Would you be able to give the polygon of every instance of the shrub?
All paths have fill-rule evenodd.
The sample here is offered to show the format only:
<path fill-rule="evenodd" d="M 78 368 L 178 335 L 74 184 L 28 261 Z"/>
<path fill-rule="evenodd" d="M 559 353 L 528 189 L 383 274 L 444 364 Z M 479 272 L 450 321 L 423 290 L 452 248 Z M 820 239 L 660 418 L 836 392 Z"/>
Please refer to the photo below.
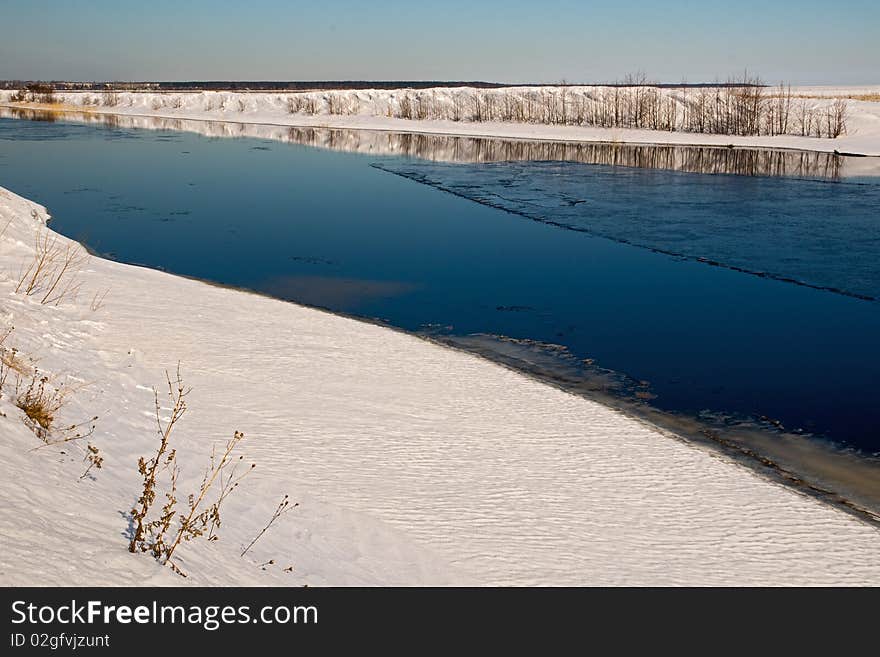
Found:
<path fill-rule="evenodd" d="M 119 93 L 111 89 L 103 91 L 101 101 L 103 106 L 110 107 L 114 107 L 118 105 L 120 100 Z"/>
<path fill-rule="evenodd" d="M 47 104 L 52 104 L 59 102 L 54 92 L 55 92 L 54 86 L 50 84 L 40 83 L 34 83 L 26 86 L 27 96 L 31 102 L 37 102 Z"/>
<path fill-rule="evenodd" d="M 213 450 L 198 491 L 189 495 L 183 512 L 178 512 L 177 484 L 179 473 L 176 450 L 170 444 L 173 430 L 187 410 L 186 398 L 191 390 L 183 385 L 179 368 L 173 381 L 166 371 L 166 376 L 171 413 L 169 419 L 162 422 L 158 391 L 154 391 L 156 423 L 159 440 L 155 454 L 147 459 L 138 459 L 138 471 L 142 479 L 141 493 L 131 513 L 134 529 L 129 545 L 129 552 L 148 552 L 158 561 L 171 567 L 173 571 L 185 577 L 185 573 L 172 558 L 181 544 L 203 536 L 210 541 L 218 540 L 217 530 L 221 523 L 220 511 L 222 503 L 238 486 L 241 480 L 254 468 L 253 463 L 244 473 L 238 473 L 237 468 L 243 457 L 233 458 L 232 453 L 245 436 L 237 431 L 225 445 L 220 456 Z M 164 504 L 159 512 L 154 511 L 160 487 L 161 475 L 165 475 Z M 208 501 L 216 483 L 220 486 L 219 494 L 212 500 Z"/>
<path fill-rule="evenodd" d="M 91 443 L 88 443 L 87 446 L 84 461 L 88 463 L 86 468 L 79 478 L 81 480 L 85 478 L 93 468 L 97 470 L 102 469 L 104 460 L 98 448 Z"/>
<path fill-rule="evenodd" d="M 20 377 L 17 382 L 15 405 L 24 412 L 27 424 L 41 440 L 48 441 L 48 437 L 53 428 L 56 414 L 63 407 L 65 400 L 65 396 L 60 387 L 57 388 L 50 383 L 48 376 L 42 375 L 38 371 L 34 370 L 28 383 L 24 384 L 25 379 Z"/>

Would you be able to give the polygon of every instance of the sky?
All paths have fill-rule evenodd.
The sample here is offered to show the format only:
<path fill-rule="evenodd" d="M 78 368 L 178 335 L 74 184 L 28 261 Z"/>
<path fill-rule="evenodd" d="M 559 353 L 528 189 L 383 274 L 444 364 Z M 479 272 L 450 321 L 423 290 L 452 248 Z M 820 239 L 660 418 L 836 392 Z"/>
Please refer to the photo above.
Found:
<path fill-rule="evenodd" d="M 610 82 L 638 71 L 659 82 L 713 82 L 749 69 L 766 81 L 799 84 L 880 84 L 880 0 L 760 1 L 606 0 L 602 2 L 563 0 L 495 0 L 321 1 L 245 0 L 0 0 L 0 79 L 93 80 L 475 80 L 506 82 Z"/>

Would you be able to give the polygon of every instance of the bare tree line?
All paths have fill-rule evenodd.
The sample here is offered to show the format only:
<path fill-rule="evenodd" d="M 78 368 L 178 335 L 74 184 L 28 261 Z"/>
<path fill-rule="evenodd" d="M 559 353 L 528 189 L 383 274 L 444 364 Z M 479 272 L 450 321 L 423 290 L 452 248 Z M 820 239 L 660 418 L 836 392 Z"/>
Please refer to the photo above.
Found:
<path fill-rule="evenodd" d="M 846 132 L 848 101 L 842 98 L 825 100 L 799 96 L 788 86 L 767 87 L 755 76 L 744 75 L 722 84 L 702 87 L 658 87 L 640 74 L 626 77 L 622 83 L 608 86 L 581 87 L 577 86 L 515 87 L 489 89 L 466 87 L 435 89 L 402 89 L 385 92 L 341 90 L 266 95 L 265 102 L 293 114 L 316 115 L 371 115 L 412 120 L 441 120 L 469 122 L 505 122 L 614 128 L 625 128 L 743 136 L 793 135 L 834 138 Z M 251 106 L 234 92 L 190 94 L 186 107 L 202 111 L 244 112 Z M 81 94 L 78 104 L 111 107 L 121 105 L 134 106 L 134 95 L 105 90 L 102 94 Z M 61 96 L 45 85 L 20 90 L 11 100 L 15 102 L 61 102 Z M 184 94 L 159 94 L 152 98 L 151 110 L 184 109 Z"/>
<path fill-rule="evenodd" d="M 57 102 L 54 92 L 54 86 L 50 84 L 38 83 L 32 83 L 18 90 L 10 99 L 14 102 L 28 102 L 46 104 L 53 104 Z"/>
<path fill-rule="evenodd" d="M 768 89 L 757 77 L 744 76 L 716 86 L 692 88 L 686 86 L 663 89 L 649 83 L 643 75 L 627 77 L 621 85 L 601 87 L 552 87 L 485 89 L 464 88 L 445 90 L 439 96 L 436 89 L 393 91 L 382 113 L 388 117 L 415 120 L 443 120 L 477 122 L 510 122 L 614 128 L 627 128 L 747 136 L 794 135 L 835 138 L 846 132 L 847 100 L 838 98 L 829 104 L 818 104 L 813 100 L 795 96 L 787 84 Z M 286 102 L 290 113 L 347 115 L 359 114 L 363 103 L 358 95 L 347 91 L 291 94 Z"/>

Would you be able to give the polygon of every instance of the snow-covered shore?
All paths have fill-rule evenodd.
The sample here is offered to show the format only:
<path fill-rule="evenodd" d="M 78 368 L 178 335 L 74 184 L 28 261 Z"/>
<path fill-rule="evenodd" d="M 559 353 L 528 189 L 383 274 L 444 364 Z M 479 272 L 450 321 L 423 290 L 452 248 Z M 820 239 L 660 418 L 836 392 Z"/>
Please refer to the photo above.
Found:
<path fill-rule="evenodd" d="M 49 108 L 86 110 L 93 113 L 220 121 L 236 123 L 310 127 L 329 127 L 469 136 L 488 136 L 515 139 L 638 143 L 779 148 L 880 156 L 880 101 L 863 99 L 877 97 L 880 87 L 792 87 L 791 92 L 794 100 L 820 115 L 838 98 L 846 98 L 848 106 L 846 134 L 833 139 L 788 134 L 771 136 L 739 136 L 679 131 L 597 127 L 489 120 L 473 121 L 465 114 L 462 120 L 418 118 L 399 118 L 402 103 L 410 103 L 417 97 L 429 98 L 433 106 L 441 107 L 441 116 L 449 117 L 459 105 L 465 106 L 476 93 L 499 94 L 498 107 L 502 104 L 504 90 L 480 92 L 471 88 L 433 89 L 421 90 L 409 97 L 406 90 L 370 90 L 298 93 L 230 92 L 115 92 L 107 97 L 100 92 L 60 92 L 55 94 L 57 103 Z M 508 88 L 511 93 L 545 94 L 559 102 L 560 87 Z M 682 107 L 688 102 L 679 97 L 685 92 L 669 89 L 658 92 L 661 97 Z M 604 89 L 596 87 L 569 87 L 566 92 L 587 97 Z M 23 106 L 12 102 L 13 91 L 0 91 L 0 104 Z M 298 97 L 295 113 L 291 113 L 290 99 Z"/>
<path fill-rule="evenodd" d="M 105 456 L 104 467 L 81 481 L 83 453 L 74 444 L 43 448 L 14 405 L 14 372 L 0 400 L 0 441 L 5 453 L 0 476 L 0 584 L 313 584 L 880 584 L 880 531 L 844 512 L 761 477 L 736 463 L 594 402 L 555 389 L 477 357 L 392 330 L 292 304 L 93 257 L 76 273 L 79 295 L 56 306 L 14 292 L 22 265 L 34 256 L 34 237 L 48 217 L 44 208 L 0 188 L 0 332 L 15 326 L 4 346 L 18 348 L 23 371 L 32 366 L 73 390 L 58 420 L 63 425 L 98 415 L 93 442 Z M 150 454 L 156 442 L 152 391 L 178 363 L 191 391 L 190 408 L 174 435 L 182 467 L 180 491 L 196 487 L 212 444 L 227 440 L 235 429 L 245 432 L 245 458 L 258 466 L 227 504 L 219 542 L 185 544 L 182 552 L 186 581 L 146 556 L 127 553 L 127 513 L 138 493 L 137 457 Z M 242 559 L 238 552 L 264 525 L 283 494 L 300 503 Z M 102 306 L 93 310 L 94 295 L 109 290 Z"/>

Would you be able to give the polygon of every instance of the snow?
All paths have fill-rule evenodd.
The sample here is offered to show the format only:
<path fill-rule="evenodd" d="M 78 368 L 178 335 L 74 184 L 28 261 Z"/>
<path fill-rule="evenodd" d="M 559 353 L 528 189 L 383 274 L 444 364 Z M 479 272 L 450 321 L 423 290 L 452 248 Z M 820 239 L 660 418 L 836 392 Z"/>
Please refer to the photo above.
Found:
<path fill-rule="evenodd" d="M 54 307 L 14 292 L 21 265 L 33 255 L 34 235 L 48 218 L 46 209 L 0 188 L 0 324 L 16 327 L 4 346 L 16 348 L 56 382 L 75 387 L 58 421 L 64 425 L 99 415 L 92 442 L 105 454 L 104 467 L 81 481 L 83 450 L 74 444 L 32 450 L 42 444 L 24 424 L 8 382 L 0 403 L 0 445 L 4 451 L 0 473 L 0 585 L 192 584 L 202 585 L 569 584 L 880 585 L 880 531 L 847 513 L 764 478 L 737 463 L 597 403 L 553 388 L 480 358 L 383 327 L 276 300 L 93 257 L 76 276 L 82 285 L 77 298 Z M 127 553 L 126 515 L 138 493 L 137 457 L 151 453 L 156 441 L 152 391 L 178 363 L 191 392 L 188 411 L 173 437 L 182 467 L 180 491 L 196 487 L 211 447 L 239 430 L 245 432 L 244 453 L 258 467 L 228 501 L 218 542 L 184 544 L 181 565 L 189 575 L 185 581 L 147 556 Z M 264 525 L 284 493 L 298 504 L 241 559 L 239 552 Z M 109 289 L 103 308 L 91 309 L 94 294 Z"/>
<path fill-rule="evenodd" d="M 828 152 L 836 151 L 866 155 L 880 155 L 880 102 L 854 99 L 848 100 L 847 133 L 835 139 L 786 135 L 772 136 L 733 136 L 637 129 L 605 128 L 529 123 L 395 118 L 407 93 L 426 98 L 446 116 L 452 116 L 454 106 L 465 105 L 477 93 L 500 95 L 507 93 L 559 93 L 559 87 L 512 88 L 484 91 L 464 87 L 420 90 L 345 90 L 332 92 L 278 93 L 256 92 L 117 92 L 114 106 L 101 105 L 105 100 L 100 92 L 66 92 L 55 94 L 62 104 L 53 108 L 77 108 L 93 113 L 223 121 L 236 123 L 310 127 L 329 127 L 472 136 L 489 136 L 520 139 L 707 145 L 798 149 Z M 835 98 L 877 96 L 880 86 L 861 87 L 792 87 L 793 96 L 820 110 L 829 106 Z M 314 106 L 315 114 L 289 113 L 288 100 L 293 97 L 308 99 Z M 596 92 L 597 87 L 569 87 L 569 93 L 588 95 Z M 8 104 L 14 92 L 0 91 L 0 103 Z M 680 99 L 682 91 L 665 89 L 660 94 Z"/>

